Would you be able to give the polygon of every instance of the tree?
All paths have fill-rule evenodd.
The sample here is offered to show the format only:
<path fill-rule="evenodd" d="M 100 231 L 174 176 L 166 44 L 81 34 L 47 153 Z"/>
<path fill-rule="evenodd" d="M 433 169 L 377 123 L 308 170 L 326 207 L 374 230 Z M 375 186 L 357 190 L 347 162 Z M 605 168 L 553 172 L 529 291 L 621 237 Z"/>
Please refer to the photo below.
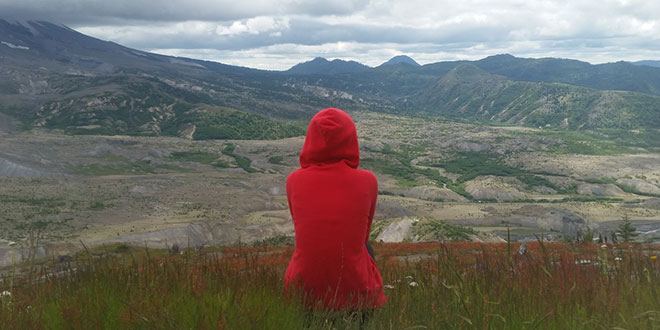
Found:
<path fill-rule="evenodd" d="M 630 221 L 628 216 L 626 215 L 623 220 L 622 223 L 620 223 L 616 232 L 621 238 L 624 242 L 628 243 L 628 242 L 632 241 L 633 237 L 637 236 L 636 229 L 632 225 Z"/>

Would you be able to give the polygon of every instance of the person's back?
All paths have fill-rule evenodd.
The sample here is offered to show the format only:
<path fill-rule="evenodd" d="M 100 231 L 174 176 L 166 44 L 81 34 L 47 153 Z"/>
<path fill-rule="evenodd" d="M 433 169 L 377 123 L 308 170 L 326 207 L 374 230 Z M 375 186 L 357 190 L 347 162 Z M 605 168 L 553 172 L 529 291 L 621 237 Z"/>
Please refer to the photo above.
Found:
<path fill-rule="evenodd" d="M 355 127 L 350 117 L 339 109 L 325 109 L 315 116 L 310 124 L 300 159 L 301 168 L 293 172 L 287 179 L 287 195 L 296 233 L 295 251 L 285 275 L 286 284 L 298 283 L 320 306 L 328 308 L 374 308 L 383 305 L 387 301 L 382 288 L 382 280 L 374 261 L 367 251 L 366 245 L 375 209 L 378 190 L 376 178 L 371 172 L 357 169 L 359 162 L 359 151 Z"/>

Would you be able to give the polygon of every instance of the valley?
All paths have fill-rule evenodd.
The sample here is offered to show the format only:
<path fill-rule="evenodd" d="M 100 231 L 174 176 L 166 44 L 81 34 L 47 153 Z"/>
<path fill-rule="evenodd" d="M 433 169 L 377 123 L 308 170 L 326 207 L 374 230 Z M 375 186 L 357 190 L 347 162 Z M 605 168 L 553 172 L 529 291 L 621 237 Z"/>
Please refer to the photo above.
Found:
<path fill-rule="evenodd" d="M 87 36 L 60 24 L 38 21 L 0 21 L 0 265 L 11 265 L 14 249 L 24 258 L 68 255 L 86 246 L 118 243 L 152 247 L 257 244 L 265 240 L 292 242 L 293 228 L 287 207 L 285 184 L 287 175 L 298 167 L 298 157 L 310 117 L 325 107 L 338 107 L 350 113 L 357 124 L 361 150 L 361 167 L 373 171 L 379 179 L 379 199 L 372 236 L 377 241 L 437 241 L 461 239 L 477 241 L 536 240 L 539 235 L 549 240 L 564 241 L 598 237 L 611 239 L 621 220 L 629 218 L 640 232 L 637 241 L 656 242 L 660 233 L 660 68 L 631 62 L 596 64 L 557 58 L 529 59 L 500 54 L 473 61 L 447 61 L 421 65 L 403 54 L 373 68 L 353 61 L 315 59 L 282 71 L 265 71 L 214 62 L 149 53 Z"/>
<path fill-rule="evenodd" d="M 197 141 L 175 137 L 68 135 L 56 130 L 37 129 L 28 131 L 4 132 L 0 146 L 0 160 L 3 164 L 0 180 L 0 231 L 2 235 L 0 258 L 4 265 L 11 263 L 8 242 L 15 241 L 26 250 L 30 238 L 38 234 L 40 257 L 66 255 L 79 250 L 82 242 L 90 246 L 118 242 L 149 247 L 222 245 L 253 242 L 293 235 L 293 227 L 288 211 L 285 190 L 286 175 L 298 167 L 298 157 L 304 138 L 294 137 L 276 140 L 209 140 Z M 447 239 L 442 233 L 424 232 L 440 221 L 477 230 L 470 240 L 501 241 L 509 229 L 512 239 L 533 240 L 542 233 L 549 240 L 571 240 L 589 231 L 609 237 L 622 219 L 628 218 L 644 233 L 638 240 L 655 241 L 660 223 L 660 154 L 657 143 L 647 131 L 568 132 L 559 130 L 471 124 L 366 112 L 350 112 L 356 122 L 361 146 L 361 168 L 372 170 L 378 176 L 380 193 L 372 238 L 391 225 L 404 221 L 416 224 L 394 239 L 407 241 Z M 386 234 L 381 240 L 392 240 Z"/>

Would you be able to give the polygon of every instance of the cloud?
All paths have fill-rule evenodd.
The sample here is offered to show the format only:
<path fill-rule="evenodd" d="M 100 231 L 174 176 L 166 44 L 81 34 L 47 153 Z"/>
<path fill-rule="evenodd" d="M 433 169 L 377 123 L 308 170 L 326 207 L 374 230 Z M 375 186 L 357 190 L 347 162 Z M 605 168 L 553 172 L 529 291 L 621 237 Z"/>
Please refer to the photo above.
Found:
<path fill-rule="evenodd" d="M 253 34 L 260 34 L 266 32 L 273 32 L 281 34 L 281 30 L 288 29 L 289 25 L 289 21 L 288 18 L 280 19 L 269 17 L 258 17 L 249 19 L 244 22 L 240 21 L 234 21 L 230 26 L 218 25 L 216 28 L 216 34 L 223 36 L 226 35 L 232 36 L 246 33 Z"/>
<path fill-rule="evenodd" d="M 313 0 L 280 0 L 276 1 L 262 0 L 162 0 L 115 0 L 111 1 L 91 0 L 3 0 L 0 4 L 0 12 L 2 17 L 48 20 L 71 25 L 95 25 L 112 23 L 141 22 L 217 21 L 227 21 L 244 19 L 268 15 L 308 15 L 312 16 L 327 15 L 342 15 L 359 10 L 369 2 L 365 0 L 352 1 L 348 0 L 327 0 L 320 2 Z"/>
<path fill-rule="evenodd" d="M 510 41 L 495 43 L 480 43 L 476 44 L 465 42 L 446 44 L 418 43 L 414 44 L 339 42 L 315 45 L 281 44 L 238 50 L 198 49 L 155 49 L 151 51 L 168 55 L 195 58 L 201 58 L 233 65 L 270 70 L 285 70 L 300 62 L 308 61 L 318 56 L 333 59 L 353 60 L 374 67 L 397 55 L 405 54 L 412 57 L 421 64 L 426 64 L 442 61 L 467 60 L 477 60 L 496 54 L 509 53 L 516 56 L 533 58 L 550 57 L 580 59 L 596 63 L 612 62 L 622 60 L 622 54 L 633 54 L 625 59 L 632 61 L 654 58 L 660 49 L 643 49 L 621 46 L 591 47 L 580 42 L 560 41 L 569 44 L 556 45 L 557 41 Z"/>
<path fill-rule="evenodd" d="M 601 0 L 597 4 L 590 0 L 548 0 L 540 1 L 518 0 L 474 0 L 452 1 L 422 0 L 376 0 L 342 1 L 290 0 L 278 1 L 256 0 L 245 1 L 211 0 L 117 0 L 111 1 L 67 0 L 39 0 L 1 0 L 0 15 L 34 15 L 70 25 L 84 33 L 139 49 L 216 60 L 227 63 L 266 68 L 282 68 L 318 56 L 356 60 L 371 65 L 377 65 L 395 55 L 407 53 L 423 63 L 452 59 L 473 59 L 504 52 L 520 56 L 540 57 L 551 56 L 575 58 L 595 62 L 657 58 L 656 52 L 660 44 L 660 2 L 641 0 Z"/>

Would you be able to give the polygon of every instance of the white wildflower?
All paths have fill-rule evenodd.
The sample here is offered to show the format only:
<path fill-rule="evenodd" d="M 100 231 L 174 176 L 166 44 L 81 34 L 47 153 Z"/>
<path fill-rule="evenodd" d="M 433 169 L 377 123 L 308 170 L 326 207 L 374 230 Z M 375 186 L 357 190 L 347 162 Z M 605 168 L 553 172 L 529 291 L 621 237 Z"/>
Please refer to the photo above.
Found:
<path fill-rule="evenodd" d="M 413 279 L 413 276 L 409 275 L 404 278 L 408 279 Z"/>
<path fill-rule="evenodd" d="M 382 286 L 384 287 L 382 288 L 387 289 L 394 289 L 394 286 L 392 285 L 387 284 Z"/>
<path fill-rule="evenodd" d="M 9 291 L 2 291 L 4 292 L 0 293 L 0 296 L 4 296 L 2 297 L 6 296 L 9 297 L 7 296 L 11 296 L 11 292 Z"/>
<path fill-rule="evenodd" d="M 601 245 L 602 250 L 603 249 L 607 249 L 608 246 L 606 244 L 602 244 L 604 245 Z"/>
<path fill-rule="evenodd" d="M 418 285 L 418 283 L 413 281 L 414 282 L 410 282 L 409 285 L 412 287 L 417 287 Z"/>
<path fill-rule="evenodd" d="M 17 243 L 13 241 L 10 241 L 8 245 L 10 246 L 10 247 L 15 245 Z"/>
<path fill-rule="evenodd" d="M 623 259 L 620 257 L 615 257 L 614 260 L 616 261 L 620 261 Z"/>

